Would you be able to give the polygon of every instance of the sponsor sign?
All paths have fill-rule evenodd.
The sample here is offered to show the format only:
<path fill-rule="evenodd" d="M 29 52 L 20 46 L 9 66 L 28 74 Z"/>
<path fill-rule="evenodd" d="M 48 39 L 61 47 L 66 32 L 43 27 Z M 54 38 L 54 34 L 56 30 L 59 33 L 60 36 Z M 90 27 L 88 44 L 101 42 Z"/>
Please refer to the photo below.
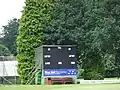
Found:
<path fill-rule="evenodd" d="M 44 76 L 76 76 L 77 74 L 77 69 L 44 69 Z"/>

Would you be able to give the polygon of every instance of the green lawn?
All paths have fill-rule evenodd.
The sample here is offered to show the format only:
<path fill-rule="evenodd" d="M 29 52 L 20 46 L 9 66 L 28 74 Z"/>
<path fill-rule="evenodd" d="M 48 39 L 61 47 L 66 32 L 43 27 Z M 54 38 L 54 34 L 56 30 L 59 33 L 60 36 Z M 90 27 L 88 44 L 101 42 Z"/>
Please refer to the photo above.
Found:
<path fill-rule="evenodd" d="M 0 85 L 0 90 L 120 90 L 120 84 L 101 84 L 99 85 L 48 85 L 34 86 L 16 86 L 12 85 L 14 86 L 10 85 L 12 86 L 6 86 Z"/>

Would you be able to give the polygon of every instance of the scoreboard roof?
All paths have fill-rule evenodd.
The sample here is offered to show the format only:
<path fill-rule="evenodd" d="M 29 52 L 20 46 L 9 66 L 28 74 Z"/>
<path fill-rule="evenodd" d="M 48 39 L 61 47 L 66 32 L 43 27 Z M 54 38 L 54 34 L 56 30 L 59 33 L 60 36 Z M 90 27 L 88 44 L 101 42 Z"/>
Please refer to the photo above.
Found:
<path fill-rule="evenodd" d="M 63 47 L 76 47 L 76 45 L 44 45 L 39 47 L 60 47 L 58 46 Z"/>

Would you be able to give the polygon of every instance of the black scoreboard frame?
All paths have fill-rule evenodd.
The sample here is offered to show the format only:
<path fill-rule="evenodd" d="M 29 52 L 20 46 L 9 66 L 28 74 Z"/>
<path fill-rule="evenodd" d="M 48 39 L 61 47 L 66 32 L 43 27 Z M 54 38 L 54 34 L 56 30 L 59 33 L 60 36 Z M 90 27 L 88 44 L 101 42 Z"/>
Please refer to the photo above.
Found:
<path fill-rule="evenodd" d="M 77 62 L 76 49 L 76 45 L 44 45 L 42 46 L 41 46 L 35 49 L 35 57 L 36 65 L 38 65 L 41 67 L 39 68 L 46 69 L 77 69 Z"/>

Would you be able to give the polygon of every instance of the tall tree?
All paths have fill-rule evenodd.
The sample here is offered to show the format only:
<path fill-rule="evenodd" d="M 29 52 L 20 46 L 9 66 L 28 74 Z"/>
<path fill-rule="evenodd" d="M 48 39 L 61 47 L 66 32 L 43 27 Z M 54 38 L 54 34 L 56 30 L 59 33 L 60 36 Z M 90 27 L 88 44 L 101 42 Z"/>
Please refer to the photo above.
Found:
<path fill-rule="evenodd" d="M 1 39 L 1 44 L 5 45 L 7 48 L 8 46 L 8 48 L 12 54 L 16 55 L 17 53 L 16 44 L 16 40 L 18 32 L 18 27 L 19 23 L 18 25 L 18 19 L 14 18 L 14 19 L 9 20 L 8 24 L 4 26 L 1 27 L 3 27 L 3 31 Z"/>
<path fill-rule="evenodd" d="M 55 0 L 56 2 L 55 1 L 55 6 L 53 12 L 52 14 L 51 12 L 52 18 L 52 19 L 51 23 L 44 28 L 44 35 L 43 33 L 44 37 L 43 39 L 46 45 L 47 44 L 76 44 L 76 40 L 77 41 L 75 37 L 79 35 L 76 34 L 80 34 L 82 33 L 79 33 L 79 32 L 81 28 L 79 28 L 82 24 L 82 20 L 81 20 L 83 16 L 83 8 L 82 10 L 83 4 L 83 0 Z M 80 37 L 81 37 L 80 35 L 78 36 Z"/>
<path fill-rule="evenodd" d="M 107 51 L 106 47 L 109 45 L 107 45 L 108 39 L 109 37 L 107 35 L 105 23 L 104 24 L 105 20 L 106 12 L 104 12 L 104 7 L 105 3 L 104 0 L 90 0 L 92 1 L 88 1 L 85 6 L 85 11 L 83 21 L 84 21 L 83 30 L 84 35 L 82 39 L 83 39 L 84 47 L 82 47 L 83 52 L 82 56 L 83 55 L 84 68 L 85 70 L 84 75 L 84 79 L 103 79 L 104 77 L 104 62 L 105 64 L 103 57 L 104 59 L 104 56 Z M 106 42 L 106 46 L 105 44 Z"/>
<path fill-rule="evenodd" d="M 105 16 L 103 4 L 102 6 L 102 0 L 101 2 L 98 0 L 89 0 L 91 1 L 85 0 L 56 0 L 55 8 L 52 15 L 53 15 L 51 23 L 45 28 L 44 35 L 44 41 L 48 44 L 77 44 L 78 46 L 78 54 L 80 55 L 80 59 L 82 59 L 84 63 L 85 73 L 86 73 L 86 70 L 89 74 L 85 74 L 85 79 L 103 79 L 104 72 L 104 63 L 102 57 L 105 55 L 103 55 L 105 52 L 103 46 L 104 46 L 103 43 L 107 42 L 104 40 L 108 37 L 103 37 L 107 34 L 100 33 L 104 31 L 103 26 L 104 28 L 104 24 L 103 22 L 105 21 L 103 16 Z M 90 74 L 92 73 L 93 74 L 91 78 L 90 75 Z M 101 68 L 102 66 L 103 68 Z M 96 78 L 95 76 L 96 74 Z"/>
<path fill-rule="evenodd" d="M 114 54 L 116 58 L 115 57 L 116 61 L 115 59 L 116 63 L 116 67 L 117 66 L 116 70 L 118 73 L 118 77 L 120 77 L 120 54 L 119 56 L 120 50 L 120 26 L 119 21 L 120 23 L 120 16 L 119 18 L 120 14 L 120 1 L 118 0 L 107 0 L 106 2 L 106 6 L 105 6 L 107 14 L 107 20 L 105 21 L 107 21 L 109 25 L 108 29 L 109 28 L 108 34 L 110 38 L 110 40 L 112 47 L 113 54 Z"/>
<path fill-rule="evenodd" d="M 32 75 L 33 74 L 29 74 L 29 73 L 34 67 L 35 66 L 34 61 L 34 54 L 35 56 L 34 48 L 42 45 L 43 42 L 41 41 L 43 33 L 43 28 L 46 24 L 50 22 L 51 18 L 50 14 L 53 6 L 53 1 L 55 0 L 26 0 L 25 5 L 26 3 L 26 5 L 22 13 L 22 16 L 20 20 L 19 30 L 19 34 L 17 38 L 17 45 L 18 49 L 17 47 L 18 53 L 18 71 L 21 79 L 21 83 L 24 84 L 29 80 Z"/>

